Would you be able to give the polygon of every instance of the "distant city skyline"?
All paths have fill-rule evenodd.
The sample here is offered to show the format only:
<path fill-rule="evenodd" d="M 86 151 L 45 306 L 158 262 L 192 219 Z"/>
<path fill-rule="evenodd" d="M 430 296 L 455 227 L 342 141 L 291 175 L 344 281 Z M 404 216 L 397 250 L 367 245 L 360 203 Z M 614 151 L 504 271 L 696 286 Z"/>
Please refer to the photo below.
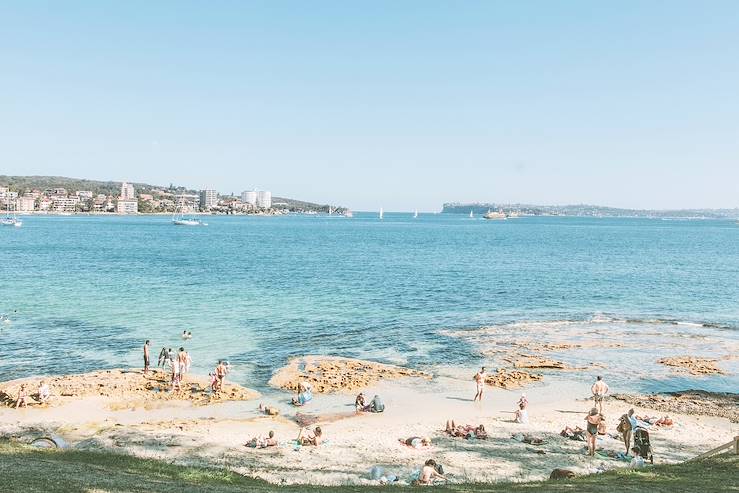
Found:
<path fill-rule="evenodd" d="M 588 204 L 637 209 L 730 208 L 739 207 L 739 60 L 732 52 L 739 43 L 739 2 L 623 2 L 611 5 L 588 2 L 377 2 L 362 4 L 317 2 L 183 4 L 175 2 L 100 4 L 73 1 L 48 4 L 17 3 L 0 7 L 0 52 L 3 62 L 0 95 L 4 115 L 0 122 L 1 175 L 48 175 L 181 186 L 239 196 L 245 190 L 270 190 L 276 196 L 340 205 L 356 210 L 439 211 L 444 202 L 488 202 L 551 205 Z"/>

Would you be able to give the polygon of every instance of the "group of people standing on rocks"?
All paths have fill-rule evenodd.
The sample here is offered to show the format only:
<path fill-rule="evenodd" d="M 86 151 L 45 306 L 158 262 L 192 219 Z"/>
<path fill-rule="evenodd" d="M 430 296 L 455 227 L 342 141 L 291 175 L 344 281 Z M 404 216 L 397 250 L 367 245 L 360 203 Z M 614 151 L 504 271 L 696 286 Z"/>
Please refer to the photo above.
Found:
<path fill-rule="evenodd" d="M 192 359 L 189 353 L 184 347 L 180 347 L 176 354 L 172 348 L 162 347 L 159 353 L 157 363 L 157 367 L 169 371 L 171 375 L 170 380 L 172 391 L 179 391 L 186 375 L 189 373 L 192 365 Z M 228 365 L 220 359 L 213 373 L 209 374 L 211 378 L 210 386 L 214 393 L 222 390 L 228 370 Z M 150 348 L 151 344 L 150 340 L 146 340 L 143 347 L 144 367 L 143 374 L 147 375 L 150 369 Z M 191 333 L 183 332 L 183 337 L 188 339 L 192 337 Z"/>

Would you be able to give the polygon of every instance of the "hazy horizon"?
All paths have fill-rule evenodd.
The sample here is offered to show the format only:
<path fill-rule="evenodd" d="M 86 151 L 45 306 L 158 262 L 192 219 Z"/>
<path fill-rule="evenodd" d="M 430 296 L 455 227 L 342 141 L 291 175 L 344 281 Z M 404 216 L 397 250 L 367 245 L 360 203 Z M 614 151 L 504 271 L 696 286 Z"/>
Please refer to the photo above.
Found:
<path fill-rule="evenodd" d="M 61 3 L 0 5 L 0 49 L 4 71 L 0 78 L 2 175 L 51 175 L 216 189 L 224 195 L 258 187 L 279 196 L 342 205 L 358 210 L 439 210 L 443 202 L 487 202 L 547 205 L 588 204 L 634 209 L 739 208 L 739 61 L 731 49 L 739 44 L 739 2 L 718 1 L 705 5 L 678 1 L 665 4 L 630 2 L 608 5 L 577 1 L 563 3 L 503 2 L 377 2 L 370 5 L 334 3 L 266 2 L 201 4 L 133 1 L 122 4 Z"/>

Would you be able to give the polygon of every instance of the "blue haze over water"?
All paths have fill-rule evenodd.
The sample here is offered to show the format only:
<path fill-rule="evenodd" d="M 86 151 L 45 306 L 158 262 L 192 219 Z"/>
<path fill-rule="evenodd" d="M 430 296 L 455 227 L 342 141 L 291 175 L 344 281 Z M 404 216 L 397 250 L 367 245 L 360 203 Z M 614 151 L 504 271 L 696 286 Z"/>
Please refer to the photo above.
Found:
<path fill-rule="evenodd" d="M 514 331 L 523 324 L 534 323 L 527 330 L 563 331 L 558 322 L 635 321 L 630 324 L 606 324 L 609 330 L 652 330 L 656 336 L 709 334 L 704 351 L 736 346 L 739 337 L 739 228 L 732 221 L 667 221 L 646 219 L 535 217 L 496 222 L 453 215 L 386 214 L 382 222 L 375 214 L 360 213 L 354 219 L 320 216 L 255 217 L 207 217 L 208 228 L 174 227 L 166 216 L 114 217 L 26 217 L 22 228 L 0 228 L 1 313 L 8 313 L 13 323 L 0 326 L 0 381 L 43 373 L 68 373 L 123 366 L 140 366 L 142 341 L 152 339 L 154 358 L 162 346 L 179 348 L 182 329 L 192 330 L 194 338 L 185 344 L 194 357 L 194 371 L 206 374 L 220 357 L 235 364 L 234 380 L 263 389 L 271 373 L 293 355 L 326 354 L 364 358 L 425 368 L 441 365 L 476 366 L 482 361 L 479 348 L 463 337 L 450 337 L 448 333 L 494 325 Z M 726 390 L 737 390 L 736 363 L 729 364 L 732 375 L 692 382 L 680 378 L 631 382 L 640 391 L 690 386 Z M 670 321 L 693 323 L 674 326 Z"/>

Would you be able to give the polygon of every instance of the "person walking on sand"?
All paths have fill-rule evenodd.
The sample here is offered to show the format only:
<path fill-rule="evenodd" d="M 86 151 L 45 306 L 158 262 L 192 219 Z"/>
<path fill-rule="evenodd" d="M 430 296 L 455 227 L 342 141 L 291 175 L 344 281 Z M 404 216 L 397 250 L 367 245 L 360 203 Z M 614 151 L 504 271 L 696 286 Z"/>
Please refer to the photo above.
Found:
<path fill-rule="evenodd" d="M 594 405 L 598 407 L 599 413 L 603 413 L 603 401 L 605 397 L 609 391 L 608 385 L 603 381 L 601 376 L 597 376 L 596 381 L 591 388 L 591 391 L 593 395 Z"/>
<path fill-rule="evenodd" d="M 146 339 L 144 346 L 143 345 L 144 367 L 144 375 L 148 374 L 150 363 L 150 341 Z"/>
<path fill-rule="evenodd" d="M 625 445 L 627 455 L 629 453 L 632 434 L 637 425 L 636 419 L 634 415 L 634 409 L 632 408 L 625 414 L 621 416 L 617 431 L 620 431 L 622 434 L 623 441 Z"/>
<path fill-rule="evenodd" d="M 187 367 L 188 355 L 184 348 L 185 347 L 180 347 L 178 353 L 177 358 L 179 365 L 180 381 L 183 381 L 185 375 L 187 371 Z"/>
<path fill-rule="evenodd" d="M 484 366 L 475 374 L 474 379 L 476 383 L 476 393 L 473 402 L 482 400 L 486 376 L 486 370 Z"/>

